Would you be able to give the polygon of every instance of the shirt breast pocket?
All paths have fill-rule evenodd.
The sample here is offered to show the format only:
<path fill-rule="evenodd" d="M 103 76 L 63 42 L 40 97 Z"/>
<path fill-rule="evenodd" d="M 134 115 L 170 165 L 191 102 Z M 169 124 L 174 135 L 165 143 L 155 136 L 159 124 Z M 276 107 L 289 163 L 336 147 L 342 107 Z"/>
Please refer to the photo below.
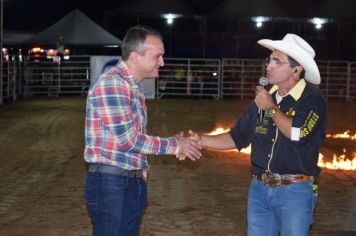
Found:
<path fill-rule="evenodd" d="M 136 122 L 135 121 L 135 125 L 138 125 L 138 128 L 141 130 L 145 125 L 145 115 L 144 106 L 138 98 L 132 98 L 131 102 L 133 117 Z"/>

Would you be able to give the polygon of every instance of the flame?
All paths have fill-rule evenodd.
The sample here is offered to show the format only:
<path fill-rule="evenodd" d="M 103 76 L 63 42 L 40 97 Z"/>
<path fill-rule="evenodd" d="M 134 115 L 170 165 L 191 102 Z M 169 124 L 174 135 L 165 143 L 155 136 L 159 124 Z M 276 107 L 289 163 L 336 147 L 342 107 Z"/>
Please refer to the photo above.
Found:
<path fill-rule="evenodd" d="M 345 148 L 343 150 L 343 154 L 342 154 L 338 156 L 338 155 L 334 153 L 333 156 L 333 160 L 330 162 L 323 160 L 324 156 L 322 153 L 319 153 L 318 166 L 321 167 L 329 169 L 355 170 L 356 170 L 356 152 L 352 152 L 352 158 L 346 158 L 346 154 L 347 152 Z M 338 139 L 347 139 L 352 140 L 352 141 L 356 139 L 356 132 L 354 135 L 350 135 L 350 131 L 348 130 L 343 133 L 337 134 L 327 134 L 326 136 L 327 138 Z M 214 130 L 206 134 L 209 135 L 216 135 L 227 132 L 231 129 L 227 128 L 225 128 L 219 127 Z M 251 145 L 246 148 L 241 150 L 240 152 L 242 153 L 249 154 L 251 153 Z M 234 151 L 239 152 L 236 148 Z"/>
<path fill-rule="evenodd" d="M 231 130 L 229 128 L 225 128 L 219 127 L 209 133 L 206 134 L 209 135 L 216 135 L 228 132 L 229 131 Z"/>
<path fill-rule="evenodd" d="M 328 138 L 341 139 L 345 139 L 356 140 L 356 132 L 354 135 L 350 135 L 350 130 L 345 131 L 344 133 L 336 134 L 332 135 L 334 134 L 327 134 L 326 137 Z"/>
<path fill-rule="evenodd" d="M 338 156 L 335 154 L 334 153 L 332 162 L 329 162 L 323 161 L 324 156 L 320 152 L 319 155 L 318 166 L 320 167 L 324 167 L 328 169 L 335 169 L 352 170 L 356 170 L 356 152 L 353 152 L 352 155 L 353 159 L 352 160 L 346 159 L 346 155 L 344 154 Z M 344 150 L 345 152 L 347 151 L 345 150 Z"/>

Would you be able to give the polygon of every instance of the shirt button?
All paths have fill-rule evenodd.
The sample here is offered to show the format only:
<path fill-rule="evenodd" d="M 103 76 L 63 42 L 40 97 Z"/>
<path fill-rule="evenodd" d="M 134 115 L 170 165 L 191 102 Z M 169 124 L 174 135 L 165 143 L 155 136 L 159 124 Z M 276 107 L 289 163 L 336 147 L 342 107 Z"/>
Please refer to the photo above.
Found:
<path fill-rule="evenodd" d="M 271 154 L 268 154 L 268 157 L 271 157 Z"/>
<path fill-rule="evenodd" d="M 274 122 L 273 125 L 274 126 L 276 126 Z"/>
<path fill-rule="evenodd" d="M 273 142 L 276 140 L 274 139 L 270 140 Z"/>

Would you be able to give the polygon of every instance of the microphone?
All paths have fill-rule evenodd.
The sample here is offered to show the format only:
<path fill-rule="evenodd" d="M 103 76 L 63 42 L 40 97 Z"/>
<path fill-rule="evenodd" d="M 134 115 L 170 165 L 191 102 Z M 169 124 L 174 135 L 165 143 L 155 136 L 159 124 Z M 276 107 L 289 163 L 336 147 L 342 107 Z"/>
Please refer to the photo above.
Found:
<path fill-rule="evenodd" d="M 265 87 L 266 86 L 267 86 L 269 82 L 267 77 L 263 76 L 261 77 L 260 77 L 259 81 L 259 85 L 263 87 L 264 89 Z M 259 123 L 261 123 L 263 119 L 263 112 L 259 107 L 258 111 L 259 119 Z"/>

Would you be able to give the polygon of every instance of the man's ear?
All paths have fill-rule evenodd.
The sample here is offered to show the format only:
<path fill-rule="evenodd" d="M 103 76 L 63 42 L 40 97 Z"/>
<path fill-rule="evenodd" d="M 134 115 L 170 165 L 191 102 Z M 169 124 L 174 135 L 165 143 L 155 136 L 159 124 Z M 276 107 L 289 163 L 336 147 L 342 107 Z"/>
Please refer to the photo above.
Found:
<path fill-rule="evenodd" d="M 299 81 L 301 79 L 300 76 L 301 71 L 302 73 L 303 68 L 300 66 L 296 66 L 295 68 L 294 66 L 293 77 L 296 81 Z"/>
<path fill-rule="evenodd" d="M 139 56 L 137 52 L 133 51 L 132 51 L 129 56 L 129 60 L 133 62 L 137 62 L 138 56 Z"/>
<path fill-rule="evenodd" d="M 300 66 L 295 66 L 294 69 L 294 73 L 300 73 L 302 69 L 302 67 Z"/>

